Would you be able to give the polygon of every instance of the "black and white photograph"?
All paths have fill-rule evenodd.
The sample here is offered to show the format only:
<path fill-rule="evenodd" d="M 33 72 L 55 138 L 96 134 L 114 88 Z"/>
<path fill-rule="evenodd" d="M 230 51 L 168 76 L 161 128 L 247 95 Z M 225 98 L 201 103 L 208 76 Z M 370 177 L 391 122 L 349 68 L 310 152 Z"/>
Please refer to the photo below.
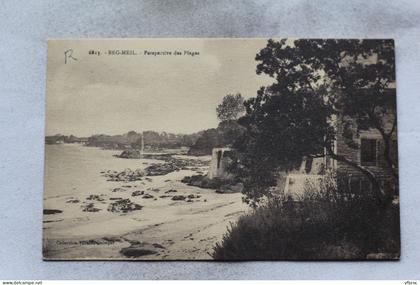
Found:
<path fill-rule="evenodd" d="M 293 38 L 179 39 L 94 39 L 50 40 L 48 44 L 43 215 L 43 260 L 207 260 L 230 261 L 282 260 L 398 260 L 400 256 L 400 214 L 394 41 L 390 39 L 303 39 Z"/>

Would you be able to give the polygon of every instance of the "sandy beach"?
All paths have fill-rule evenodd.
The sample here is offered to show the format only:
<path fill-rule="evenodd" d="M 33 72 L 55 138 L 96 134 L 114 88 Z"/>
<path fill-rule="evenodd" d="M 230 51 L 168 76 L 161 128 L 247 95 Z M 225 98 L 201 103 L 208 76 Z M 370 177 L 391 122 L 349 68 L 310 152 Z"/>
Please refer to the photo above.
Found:
<path fill-rule="evenodd" d="M 81 259 L 111 259 L 172 260 L 191 259 L 206 260 L 211 259 L 212 247 L 220 240 L 230 224 L 236 221 L 239 216 L 250 210 L 243 202 L 241 193 L 220 194 L 211 189 L 205 189 L 187 185 L 181 182 L 183 177 L 207 172 L 210 156 L 192 157 L 177 155 L 178 159 L 190 159 L 199 160 L 199 166 L 172 172 L 165 175 L 145 177 L 137 181 L 108 181 L 106 174 L 111 171 L 117 173 L 126 169 L 143 169 L 150 165 L 165 162 L 155 159 L 125 159 L 114 157 L 121 151 L 105 150 L 74 144 L 46 145 L 46 170 L 44 210 L 59 210 L 52 213 L 44 213 L 44 259 L 50 260 Z M 124 213 L 109 211 L 110 204 L 126 199 L 142 208 Z M 185 199 L 175 200 L 174 195 Z"/>

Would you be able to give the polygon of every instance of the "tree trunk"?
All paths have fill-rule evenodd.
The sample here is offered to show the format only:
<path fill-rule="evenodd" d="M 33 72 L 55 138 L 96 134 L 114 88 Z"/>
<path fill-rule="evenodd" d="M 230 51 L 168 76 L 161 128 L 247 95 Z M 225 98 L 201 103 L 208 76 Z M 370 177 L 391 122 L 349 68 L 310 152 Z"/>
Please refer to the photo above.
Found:
<path fill-rule="evenodd" d="M 391 147 L 390 144 L 391 140 L 391 136 L 389 135 L 387 135 L 381 132 L 384 142 L 384 150 L 383 154 L 386 162 L 387 163 L 391 173 L 398 182 L 398 171 L 396 170 L 396 166 L 391 157 L 390 151 Z"/>
<path fill-rule="evenodd" d="M 386 162 L 390 170 L 392 176 L 398 181 L 398 171 L 395 169 L 397 168 L 391 157 L 390 151 L 391 145 L 390 147 L 390 142 L 392 138 L 392 135 L 396 128 L 396 126 L 397 122 L 395 118 L 393 122 L 392 128 L 388 133 L 385 131 L 378 118 L 374 116 L 374 112 L 370 112 L 372 113 L 368 113 L 369 118 L 371 122 L 374 126 L 380 133 L 383 139 L 384 143 L 384 150 L 383 154 Z"/>
<path fill-rule="evenodd" d="M 382 202 L 386 200 L 386 195 L 377 179 L 376 178 L 373 172 L 366 168 L 361 166 L 354 162 L 341 155 L 338 155 L 333 152 L 331 148 L 327 148 L 327 150 L 332 159 L 345 163 L 350 166 L 356 169 L 366 176 L 369 181 L 372 185 L 372 188 L 376 197 Z"/>

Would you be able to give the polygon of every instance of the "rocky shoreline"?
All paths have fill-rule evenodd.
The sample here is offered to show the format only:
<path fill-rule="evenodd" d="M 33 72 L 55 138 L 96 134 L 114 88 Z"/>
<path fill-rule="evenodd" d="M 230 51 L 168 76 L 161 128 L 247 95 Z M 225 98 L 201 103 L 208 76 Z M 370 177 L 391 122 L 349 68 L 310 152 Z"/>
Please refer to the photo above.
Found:
<path fill-rule="evenodd" d="M 173 157 L 173 155 L 169 154 L 144 154 L 144 159 L 154 159 L 164 161 L 161 163 L 154 163 L 148 166 L 143 169 L 134 169 L 136 170 L 127 169 L 119 172 L 110 170 L 100 172 L 103 176 L 108 178 L 107 181 L 116 181 L 123 182 L 138 181 L 142 181 L 144 176 L 160 176 L 168 174 L 175 171 L 186 170 L 192 170 L 200 172 L 202 167 L 208 167 L 209 163 L 208 161 L 203 161 L 195 159 L 182 159 Z M 124 158 L 139 159 L 140 155 L 138 151 L 134 152 L 136 154 L 129 158 L 127 153 L 133 154 L 134 151 L 125 151 L 115 157 Z"/>
<path fill-rule="evenodd" d="M 93 258 L 136 259 L 177 259 L 188 256 L 192 259 L 209 259 L 207 253 L 222 236 L 230 221 L 234 221 L 245 209 L 239 193 L 226 196 L 216 193 L 215 189 L 203 189 L 180 182 L 184 177 L 198 175 L 206 173 L 209 165 L 209 157 L 195 158 L 185 155 L 173 154 L 148 154 L 147 158 L 139 160 L 131 159 L 129 163 L 121 162 L 125 159 L 113 158 L 97 165 L 94 169 L 90 167 L 79 173 L 83 175 L 88 172 L 88 177 L 97 177 L 92 181 L 77 180 L 77 190 L 68 189 L 62 196 L 51 193 L 45 202 L 44 219 L 44 258 L 51 260 L 70 258 L 77 256 Z M 112 157 L 113 153 L 93 149 L 88 151 L 105 157 L 107 152 Z M 84 154 L 88 148 L 80 146 Z M 74 152 L 77 148 L 68 149 Z M 86 154 L 80 157 L 85 160 Z M 131 166 L 124 169 L 120 166 Z M 74 183 L 69 181 L 66 185 Z"/>
<path fill-rule="evenodd" d="M 191 170 L 202 174 L 202 168 L 209 165 L 209 161 L 201 161 L 196 159 L 176 158 L 169 154 L 146 154 L 147 158 L 161 160 L 163 163 L 153 163 L 143 169 L 138 169 L 132 170 L 128 168 L 122 171 L 104 170 L 99 174 L 111 182 L 132 182 L 143 181 L 152 182 L 152 176 L 163 176 L 173 172 L 184 170 Z M 95 195 L 97 194 L 89 194 L 82 203 L 82 199 L 71 197 L 66 200 L 66 203 L 76 204 L 81 203 L 80 207 L 81 211 L 95 213 L 103 210 L 97 207 L 97 203 L 104 204 L 108 204 L 107 211 L 114 213 L 127 213 L 140 210 L 145 206 L 135 203 L 128 198 L 116 197 L 109 197 L 105 194 Z M 159 189 L 148 188 L 144 190 L 138 190 L 139 185 L 123 185 L 120 187 L 112 188 L 111 192 L 126 192 L 131 189 L 130 196 L 134 198 L 151 199 L 155 200 L 160 199 L 169 199 L 173 201 L 181 201 L 189 203 L 199 201 L 200 195 L 188 194 L 190 195 L 179 195 L 175 189 L 170 189 L 164 192 L 165 195 L 155 196 L 150 192 L 159 192 Z M 240 192 L 240 185 L 217 179 L 208 179 L 206 175 L 198 174 L 199 175 L 186 176 L 179 181 L 188 185 L 208 189 L 215 189 L 217 193 L 235 193 Z M 62 210 L 54 209 L 45 209 L 43 214 L 48 215 L 62 213 Z"/>

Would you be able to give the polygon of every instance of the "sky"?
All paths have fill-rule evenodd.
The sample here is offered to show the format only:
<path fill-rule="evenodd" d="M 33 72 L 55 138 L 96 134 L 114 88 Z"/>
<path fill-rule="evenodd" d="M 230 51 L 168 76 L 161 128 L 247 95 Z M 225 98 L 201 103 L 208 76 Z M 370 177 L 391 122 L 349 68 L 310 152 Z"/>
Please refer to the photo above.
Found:
<path fill-rule="evenodd" d="M 209 128 L 217 127 L 218 123 L 215 109 L 226 94 L 240 92 L 244 98 L 254 97 L 259 87 L 268 85 L 274 80 L 265 75 L 257 75 L 255 56 L 266 44 L 266 39 L 109 39 L 105 40 L 49 40 L 48 51 L 46 120 L 46 135 L 60 134 L 82 136 L 89 136 L 95 134 L 122 134 L 132 130 L 139 132 L 149 130 L 188 134 Z M 110 51 L 120 51 L 132 50 L 136 55 L 110 55 Z M 153 55 L 157 52 L 166 52 L 166 55 Z M 174 55 L 174 51 L 179 51 L 181 55 Z M 97 54 L 88 54 L 91 49 Z"/>

